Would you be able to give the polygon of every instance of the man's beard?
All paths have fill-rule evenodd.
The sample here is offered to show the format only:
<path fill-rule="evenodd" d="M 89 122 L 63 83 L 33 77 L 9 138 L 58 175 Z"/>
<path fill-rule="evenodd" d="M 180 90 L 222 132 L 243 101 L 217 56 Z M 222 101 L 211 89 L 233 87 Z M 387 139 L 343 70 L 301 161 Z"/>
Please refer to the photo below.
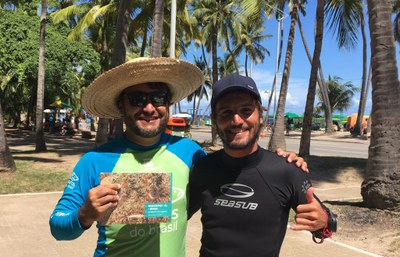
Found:
<path fill-rule="evenodd" d="M 236 143 L 231 140 L 228 140 L 226 136 L 225 137 L 226 133 L 217 126 L 216 127 L 217 132 L 220 138 L 223 143 L 224 147 L 229 147 L 227 148 L 239 150 L 244 149 L 254 144 L 258 139 L 261 132 L 261 124 L 257 124 L 258 128 L 255 128 L 256 133 L 255 133 L 249 137 L 247 142 L 244 144 Z"/>
<path fill-rule="evenodd" d="M 145 129 L 139 126 L 138 127 L 135 123 L 134 124 L 130 118 L 129 120 L 127 121 L 129 122 L 125 121 L 127 127 L 128 125 L 135 135 L 145 138 L 151 138 L 156 136 L 164 132 L 167 125 L 168 115 L 166 115 L 161 118 L 160 119 L 160 123 L 158 127 L 152 130 Z"/>

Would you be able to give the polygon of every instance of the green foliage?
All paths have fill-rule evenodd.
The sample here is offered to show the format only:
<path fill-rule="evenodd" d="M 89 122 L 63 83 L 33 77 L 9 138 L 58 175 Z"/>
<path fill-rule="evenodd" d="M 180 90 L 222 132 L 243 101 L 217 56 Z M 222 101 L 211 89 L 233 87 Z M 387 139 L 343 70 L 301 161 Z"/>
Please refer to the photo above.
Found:
<path fill-rule="evenodd" d="M 328 92 L 328 96 L 331 106 L 333 112 L 337 111 L 341 113 L 348 109 L 354 96 L 355 92 L 359 92 L 360 88 L 356 86 L 349 82 L 341 83 L 341 78 L 336 76 L 335 75 L 332 79 L 330 75 L 327 81 L 325 82 L 327 86 Z M 323 110 L 323 101 L 320 101 L 318 105 L 317 111 Z M 318 96 L 320 100 L 322 99 L 321 93 L 318 89 Z"/>
<path fill-rule="evenodd" d="M 359 0 L 330 0 L 326 2 L 325 7 L 325 11 L 326 15 L 328 28 L 336 34 L 336 38 L 338 43 L 339 49 L 343 47 L 347 49 L 351 49 L 355 47 L 357 43 L 358 39 L 358 31 L 360 26 L 360 22 L 363 17 L 363 1 Z"/>
<path fill-rule="evenodd" d="M 38 60 L 39 28 L 39 16 L 30 16 L 20 10 L 14 11 L 4 10 L 0 9 L 0 14 L 2 18 L 0 21 L 0 49 L 0 78 L 3 78 L 0 90 L 0 96 L 5 100 L 2 104 L 4 105 L 3 109 L 5 116 L 12 115 L 16 112 L 25 111 L 30 111 L 33 113 L 35 102 L 31 99 L 36 95 Z M 100 59 L 98 54 L 91 47 L 78 42 L 70 41 L 66 39 L 69 31 L 65 28 L 48 23 L 46 27 L 45 72 L 45 108 L 57 98 L 61 98 L 64 102 L 73 103 L 75 98 L 80 92 L 81 88 L 89 84 L 100 71 Z"/>

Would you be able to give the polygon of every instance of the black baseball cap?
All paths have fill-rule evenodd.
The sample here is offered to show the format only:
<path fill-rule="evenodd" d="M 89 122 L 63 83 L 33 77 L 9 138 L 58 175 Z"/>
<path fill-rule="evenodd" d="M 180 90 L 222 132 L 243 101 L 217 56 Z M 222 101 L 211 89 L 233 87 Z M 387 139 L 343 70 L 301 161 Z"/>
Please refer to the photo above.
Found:
<path fill-rule="evenodd" d="M 213 87 L 212 99 L 211 100 L 211 107 L 214 108 L 217 101 L 220 97 L 229 92 L 236 90 L 241 90 L 247 92 L 251 94 L 261 103 L 261 98 L 258 90 L 256 84 L 252 78 L 244 76 L 235 73 L 227 76 L 217 81 Z"/>

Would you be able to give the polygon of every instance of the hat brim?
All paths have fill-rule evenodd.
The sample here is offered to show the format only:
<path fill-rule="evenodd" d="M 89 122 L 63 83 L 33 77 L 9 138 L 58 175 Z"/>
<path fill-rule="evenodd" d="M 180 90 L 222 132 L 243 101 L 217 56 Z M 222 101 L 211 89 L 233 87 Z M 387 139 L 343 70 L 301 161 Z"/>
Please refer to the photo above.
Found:
<path fill-rule="evenodd" d="M 127 88 L 135 85 L 152 82 L 162 82 L 168 85 L 171 95 L 171 99 L 170 104 L 175 104 L 195 91 L 200 86 L 204 83 L 204 77 L 200 69 L 196 66 L 188 62 L 172 58 L 164 57 L 158 58 L 137 58 L 109 70 L 102 74 L 89 85 L 82 97 L 82 106 L 86 111 L 95 116 L 103 118 L 121 118 L 122 114 L 117 105 L 117 100 L 121 92 Z"/>

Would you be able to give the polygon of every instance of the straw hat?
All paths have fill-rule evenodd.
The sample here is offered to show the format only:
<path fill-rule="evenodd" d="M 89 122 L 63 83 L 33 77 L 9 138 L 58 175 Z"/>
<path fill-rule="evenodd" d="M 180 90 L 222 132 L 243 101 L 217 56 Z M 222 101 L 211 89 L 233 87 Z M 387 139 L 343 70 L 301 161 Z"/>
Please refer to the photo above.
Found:
<path fill-rule="evenodd" d="M 97 77 L 88 87 L 82 97 L 82 105 L 85 110 L 91 114 L 103 118 L 121 118 L 122 115 L 117 106 L 117 100 L 121 92 L 128 87 L 139 84 L 151 82 L 162 82 L 168 85 L 171 95 L 171 105 L 178 102 L 192 93 L 201 85 L 204 83 L 204 78 L 200 69 L 196 66 L 188 62 L 176 59 L 164 57 L 158 58 L 137 58 L 109 70 Z"/>

